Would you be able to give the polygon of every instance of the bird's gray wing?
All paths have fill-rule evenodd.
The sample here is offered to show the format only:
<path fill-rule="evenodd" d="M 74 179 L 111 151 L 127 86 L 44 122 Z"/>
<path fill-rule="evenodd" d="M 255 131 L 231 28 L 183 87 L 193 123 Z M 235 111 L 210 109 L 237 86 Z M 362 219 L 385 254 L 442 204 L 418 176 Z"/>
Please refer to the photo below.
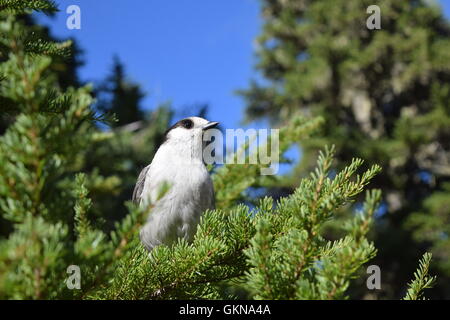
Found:
<path fill-rule="evenodd" d="M 144 188 L 145 181 L 147 173 L 150 168 L 150 165 L 149 165 L 143 169 L 140 173 L 138 177 L 138 179 L 134 189 L 132 197 L 132 201 L 137 204 L 139 204 L 142 197 L 142 193 Z"/>

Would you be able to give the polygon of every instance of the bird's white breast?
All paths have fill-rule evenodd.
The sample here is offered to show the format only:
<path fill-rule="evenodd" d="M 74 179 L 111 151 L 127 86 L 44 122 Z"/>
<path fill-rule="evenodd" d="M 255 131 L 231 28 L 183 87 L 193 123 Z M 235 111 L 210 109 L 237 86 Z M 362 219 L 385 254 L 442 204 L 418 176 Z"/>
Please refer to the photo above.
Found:
<path fill-rule="evenodd" d="M 179 238 L 184 238 L 189 241 L 193 238 L 201 213 L 207 209 L 212 209 L 214 205 L 214 194 L 212 182 L 204 164 L 200 161 L 194 161 L 175 154 L 170 150 L 162 148 L 157 152 L 147 173 L 142 194 L 141 205 L 153 204 L 153 208 L 150 212 L 147 221 L 140 234 L 143 244 L 150 250 L 156 246 L 162 244 L 170 245 Z M 164 185 L 169 187 L 168 191 L 158 200 Z"/>

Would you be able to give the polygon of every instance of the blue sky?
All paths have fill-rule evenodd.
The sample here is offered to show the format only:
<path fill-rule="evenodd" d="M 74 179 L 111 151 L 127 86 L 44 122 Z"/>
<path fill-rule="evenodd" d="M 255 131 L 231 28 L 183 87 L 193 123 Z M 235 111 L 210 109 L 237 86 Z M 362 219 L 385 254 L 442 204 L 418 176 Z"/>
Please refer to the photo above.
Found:
<path fill-rule="evenodd" d="M 130 78 L 140 84 L 147 95 L 143 103 L 144 108 L 153 108 L 159 103 L 171 101 L 174 108 L 179 110 L 190 105 L 206 103 L 210 105 L 209 118 L 222 122 L 224 128 L 238 127 L 243 117 L 244 101 L 233 92 L 237 89 L 246 88 L 251 78 L 258 76 L 253 68 L 256 63 L 254 41 L 261 28 L 259 0 L 127 0 L 56 0 L 61 11 L 52 20 L 39 13 L 39 21 L 49 25 L 54 35 L 63 38 L 74 37 L 85 52 L 84 57 L 86 64 L 80 70 L 80 78 L 85 81 L 97 81 L 103 79 L 110 71 L 113 55 L 117 54 L 125 64 L 127 72 Z M 66 8 L 74 3 L 81 8 L 81 30 L 69 30 L 66 26 L 67 13 Z M 450 18 L 450 0 L 440 0 L 446 16 Z"/>
<path fill-rule="evenodd" d="M 59 37 L 74 37 L 85 51 L 84 58 L 86 64 L 80 70 L 81 79 L 85 81 L 98 81 L 105 77 L 111 69 L 113 55 L 116 54 L 125 64 L 127 73 L 132 80 L 140 84 L 147 95 L 143 103 L 145 108 L 153 108 L 160 102 L 171 101 L 174 108 L 181 109 L 190 105 L 206 103 L 210 105 L 209 118 L 223 123 L 223 127 L 236 127 L 242 119 L 244 104 L 241 98 L 234 94 L 234 90 L 245 88 L 250 80 L 255 74 L 253 67 L 256 62 L 254 58 L 254 39 L 260 31 L 259 6 L 258 0 L 230 0 L 222 1 L 200 0 L 130 0 L 56 0 L 61 11 L 52 20 L 42 15 L 38 15 L 40 22 L 50 25 L 53 34 Z M 69 30 L 66 26 L 67 13 L 66 8 L 72 4 L 78 4 L 81 10 L 81 30 Z"/>

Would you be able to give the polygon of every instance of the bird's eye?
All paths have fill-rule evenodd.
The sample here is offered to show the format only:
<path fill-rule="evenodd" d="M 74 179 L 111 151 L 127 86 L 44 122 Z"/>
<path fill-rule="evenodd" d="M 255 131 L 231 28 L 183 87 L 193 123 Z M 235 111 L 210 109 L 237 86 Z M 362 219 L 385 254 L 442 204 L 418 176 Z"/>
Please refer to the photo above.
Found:
<path fill-rule="evenodd" d="M 193 121 L 189 119 L 186 119 L 182 121 L 182 126 L 187 129 L 191 129 L 193 126 Z"/>

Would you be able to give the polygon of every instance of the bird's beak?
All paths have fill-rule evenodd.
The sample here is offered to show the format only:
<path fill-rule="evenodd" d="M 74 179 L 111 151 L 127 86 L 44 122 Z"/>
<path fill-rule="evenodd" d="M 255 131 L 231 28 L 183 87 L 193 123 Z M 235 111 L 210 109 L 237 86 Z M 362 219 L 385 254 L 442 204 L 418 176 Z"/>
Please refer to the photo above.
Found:
<path fill-rule="evenodd" d="M 220 123 L 218 122 L 208 122 L 207 124 L 203 126 L 202 130 L 205 130 L 217 127 L 217 125 Z"/>

